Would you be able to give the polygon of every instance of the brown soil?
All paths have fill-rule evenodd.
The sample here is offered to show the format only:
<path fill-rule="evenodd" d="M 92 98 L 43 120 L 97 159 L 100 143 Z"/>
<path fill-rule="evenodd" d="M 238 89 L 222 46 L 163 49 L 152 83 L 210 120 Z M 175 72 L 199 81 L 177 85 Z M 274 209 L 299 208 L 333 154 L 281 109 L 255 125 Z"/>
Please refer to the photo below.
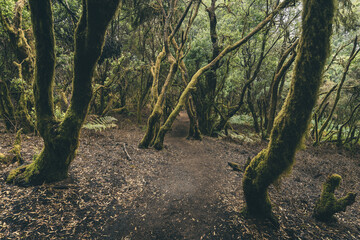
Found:
<path fill-rule="evenodd" d="M 165 148 L 162 152 L 151 149 L 138 149 L 137 145 L 143 134 L 143 130 L 124 119 L 120 120 L 118 129 L 109 129 L 98 133 L 87 130 L 83 131 L 78 154 L 72 165 L 69 178 L 62 182 L 34 187 L 24 188 L 9 185 L 4 183 L 5 174 L 14 166 L 3 168 L 0 184 L 0 239 L 15 239 L 19 238 L 32 239 L 161 239 L 360 239 L 360 207 L 359 200 L 344 213 L 336 214 L 338 221 L 327 224 L 315 221 L 312 217 L 313 207 L 320 194 L 322 184 L 328 174 L 337 173 L 343 176 L 343 181 L 337 193 L 338 198 L 349 191 L 360 192 L 360 152 L 339 151 L 330 145 L 315 148 L 310 146 L 298 153 L 293 171 L 289 176 L 285 177 L 279 186 L 269 189 L 275 213 L 279 218 L 280 228 L 276 228 L 269 223 L 245 218 L 240 213 L 244 205 L 241 182 L 243 172 L 235 172 L 226 164 L 230 160 L 243 165 L 248 158 L 255 156 L 267 143 L 247 144 L 206 137 L 201 141 L 186 140 L 188 119 L 182 112 L 165 140 Z M 33 154 L 39 151 L 42 145 L 41 138 L 34 136 L 24 136 L 22 155 L 29 163 Z M 14 136 L 3 131 L 0 140 L 0 152 L 5 152 L 10 149 Z M 123 145 L 132 159 L 128 160 Z"/>

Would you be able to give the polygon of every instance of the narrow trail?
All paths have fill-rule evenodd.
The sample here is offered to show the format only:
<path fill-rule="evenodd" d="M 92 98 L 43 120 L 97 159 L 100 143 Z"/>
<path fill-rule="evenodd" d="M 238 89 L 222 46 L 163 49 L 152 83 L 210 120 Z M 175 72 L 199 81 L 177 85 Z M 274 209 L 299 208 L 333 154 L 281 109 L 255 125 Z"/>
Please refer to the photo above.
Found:
<path fill-rule="evenodd" d="M 336 196 L 341 197 L 350 191 L 360 193 L 360 170 L 359 153 L 336 149 L 335 146 L 327 145 L 316 147 L 310 145 L 297 153 L 295 165 L 290 175 L 283 179 L 278 187 L 269 187 L 269 194 L 274 206 L 274 214 L 279 217 L 280 228 L 276 229 L 269 223 L 243 217 L 240 213 L 244 205 L 241 180 L 244 172 L 233 172 L 227 164 L 228 161 L 235 161 L 242 165 L 260 151 L 266 143 L 257 143 L 251 144 L 235 142 L 227 138 L 220 139 L 204 137 L 203 141 L 186 140 L 189 122 L 185 113 L 181 113 L 165 140 L 165 149 L 161 151 L 150 149 L 138 149 L 138 143 L 144 133 L 143 127 L 134 124 L 126 118 L 119 118 L 119 128 L 101 132 L 83 131 L 78 153 L 69 172 L 69 178 L 61 182 L 26 188 L 21 188 L 4 183 L 6 175 L 13 165 L 0 169 L 0 239 L 101 239 L 142 240 L 155 239 L 159 240 L 198 239 L 204 240 L 237 239 L 246 240 L 269 239 L 273 240 L 298 239 L 360 239 L 359 200 L 344 212 L 336 214 L 338 221 L 330 224 L 316 221 L 312 216 L 313 208 L 320 194 L 322 185 L 328 175 L 336 173 L 344 177 Z M 42 146 L 41 138 L 37 136 L 23 137 L 22 155 L 28 164 Z M 2 132 L 0 139 L 0 152 L 11 150 L 14 134 Z M 131 157 L 131 161 L 125 153 L 125 149 Z"/>
<path fill-rule="evenodd" d="M 211 142 L 186 140 L 189 121 L 186 113 L 182 112 L 174 124 L 173 129 L 168 135 L 166 139 L 166 147 L 174 149 L 182 153 L 176 157 L 170 157 L 166 159 L 167 163 L 163 165 L 157 178 L 150 182 L 142 195 L 143 199 L 139 198 L 138 201 L 144 201 L 144 208 L 139 208 L 135 214 L 135 221 L 131 223 L 134 230 L 130 235 L 132 239 L 201 239 L 207 236 L 216 234 L 216 226 L 221 225 L 221 221 L 226 221 L 219 216 L 224 215 L 219 192 L 220 192 L 225 181 L 224 176 L 228 175 L 229 169 L 226 168 L 227 158 L 219 162 L 219 157 L 212 153 L 213 146 Z M 166 156 L 167 148 L 163 150 Z"/>

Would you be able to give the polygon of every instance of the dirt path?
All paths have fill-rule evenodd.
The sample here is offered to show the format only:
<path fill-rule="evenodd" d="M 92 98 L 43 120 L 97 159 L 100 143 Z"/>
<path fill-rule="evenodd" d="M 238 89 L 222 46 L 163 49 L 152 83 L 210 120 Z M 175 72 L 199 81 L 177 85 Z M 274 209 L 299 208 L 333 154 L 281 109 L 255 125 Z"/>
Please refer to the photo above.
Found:
<path fill-rule="evenodd" d="M 181 113 L 165 140 L 165 149 L 161 151 L 150 149 L 138 149 L 138 143 L 144 133 L 143 127 L 135 124 L 125 116 L 119 116 L 118 129 L 110 129 L 100 132 L 83 130 L 77 156 L 71 166 L 68 179 L 61 182 L 26 188 L 17 187 L 5 183 L 6 173 L 16 166 L 10 165 L 0 170 L 0 239 L 112 239 L 131 240 L 224 239 L 270 239 L 360 239 L 360 200 L 343 212 L 336 215 L 338 222 L 327 224 L 315 221 L 311 214 L 321 191 L 321 186 L 329 174 L 338 173 L 344 178 L 336 194 L 338 198 L 350 191 L 360 193 L 360 153 L 336 149 L 333 145 L 311 146 L 297 153 L 295 165 L 291 174 L 285 177 L 277 187 L 271 186 L 269 192 L 275 215 L 279 217 L 280 228 L 276 229 L 267 223 L 245 218 L 239 214 L 244 205 L 241 183 L 243 172 L 234 172 L 227 165 L 227 161 L 235 161 L 241 164 L 258 153 L 267 143 L 241 143 L 206 137 L 201 141 L 187 140 L 188 120 L 185 113 Z M 38 136 L 23 136 L 22 155 L 29 164 L 33 156 L 41 150 L 42 142 Z M 14 136 L 0 130 L 0 152 L 6 152 L 11 148 Z M 131 161 L 126 157 L 124 146 L 131 157 Z"/>
<path fill-rule="evenodd" d="M 176 158 L 169 157 L 167 162 L 160 170 L 156 180 L 149 183 L 145 191 L 138 200 L 144 204 L 144 208 L 139 208 L 135 214 L 134 221 L 130 224 L 134 227 L 134 231 L 129 234 L 133 239 L 201 239 L 208 235 L 216 235 L 216 226 L 221 224 L 222 219 L 217 217 L 223 214 L 221 199 L 219 199 L 222 186 L 225 182 L 224 176 L 227 175 L 225 165 L 227 160 L 221 161 L 212 154 L 212 146 L 203 142 L 186 140 L 189 122 L 186 113 L 182 112 L 173 126 L 173 131 L 169 133 L 166 139 L 167 148 L 171 148 L 182 153 Z M 148 198 L 152 195 L 152 199 Z"/>

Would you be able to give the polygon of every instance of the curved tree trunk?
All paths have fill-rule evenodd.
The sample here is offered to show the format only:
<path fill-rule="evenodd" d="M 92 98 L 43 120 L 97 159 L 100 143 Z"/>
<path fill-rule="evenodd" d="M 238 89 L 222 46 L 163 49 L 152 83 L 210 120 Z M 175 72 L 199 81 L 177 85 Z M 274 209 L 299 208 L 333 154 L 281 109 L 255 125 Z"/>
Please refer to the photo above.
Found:
<path fill-rule="evenodd" d="M 175 28 L 171 32 L 168 36 L 168 29 L 170 25 L 170 21 L 174 11 L 176 7 L 176 2 L 171 2 L 169 12 L 165 18 L 164 31 L 164 45 L 162 50 L 158 56 L 156 60 L 156 64 L 151 68 L 151 72 L 153 76 L 153 84 L 151 92 L 153 97 L 153 102 L 154 106 L 151 114 L 148 119 L 146 132 L 139 144 L 139 148 L 147 148 L 154 145 L 154 142 L 159 130 L 161 123 L 161 118 L 163 115 L 164 104 L 166 100 L 166 94 L 173 80 L 175 74 L 178 68 L 179 63 L 180 59 L 182 60 L 183 54 L 182 49 L 187 38 L 188 31 L 194 19 L 197 14 L 198 7 L 200 2 L 195 6 L 196 10 L 194 15 L 190 16 L 190 18 L 186 32 L 183 35 L 183 42 L 180 47 L 178 47 L 174 38 L 175 35 L 179 30 L 194 1 L 195 0 L 191 0 L 188 4 L 185 10 L 181 16 Z M 159 95 L 158 94 L 158 85 L 160 66 L 161 62 L 166 56 L 170 65 L 170 67 L 164 84 Z M 171 43 L 175 44 L 176 48 L 175 51 L 176 53 L 174 57 L 170 50 Z M 163 9 L 163 10 L 165 14 L 165 9 Z"/>
<path fill-rule="evenodd" d="M 70 105 L 64 120 L 60 123 L 55 120 L 54 114 L 52 90 L 53 90 L 55 59 L 55 46 L 51 5 L 51 0 L 42 1 L 30 0 L 31 15 L 36 45 L 36 70 L 34 88 L 35 105 L 37 118 L 37 126 L 40 134 L 44 140 L 44 148 L 38 157 L 29 165 L 21 167 L 12 171 L 7 178 L 7 182 L 14 182 L 21 185 L 33 184 L 34 185 L 61 180 L 67 177 L 68 169 L 75 156 L 75 152 L 78 146 L 80 130 L 87 113 L 92 94 L 92 88 L 91 81 L 96 63 L 101 53 L 104 40 L 105 32 L 109 23 L 117 10 L 120 0 L 107 0 L 103 1 L 91 0 L 83 0 L 83 13 L 79 22 L 75 35 L 75 46 L 73 92 Z"/>
<path fill-rule="evenodd" d="M 172 85 L 171 84 L 178 67 L 176 59 L 175 59 L 171 56 L 169 56 L 169 62 L 171 62 L 171 64 L 167 77 L 163 86 L 161 92 L 157 97 L 157 99 L 152 112 L 148 119 L 147 128 L 146 132 L 142 140 L 140 141 L 139 146 L 141 148 L 147 148 L 152 145 L 154 139 L 157 133 L 159 128 L 158 127 L 160 124 L 161 117 L 163 114 L 163 107 L 168 87 Z"/>
<path fill-rule="evenodd" d="M 293 54 L 287 62 L 285 64 L 285 60 L 290 53 L 294 50 L 298 43 L 298 41 L 296 41 L 283 55 L 280 60 L 278 66 L 277 70 L 272 80 L 272 82 L 270 88 L 270 103 L 268 117 L 268 121 L 266 131 L 266 136 L 269 136 L 271 132 L 276 114 L 276 110 L 278 103 L 278 91 L 281 80 L 281 79 L 285 77 L 286 73 L 292 64 L 295 59 L 296 55 L 296 52 L 293 52 Z"/>
<path fill-rule="evenodd" d="M 279 4 L 275 10 L 271 13 L 250 32 L 250 33 L 240 40 L 231 45 L 228 46 L 219 53 L 219 55 L 208 64 L 198 70 L 192 77 L 186 88 L 184 90 L 180 97 L 178 102 L 174 109 L 165 122 L 161 127 L 158 133 L 154 142 L 154 147 L 159 150 L 163 148 L 163 144 L 166 133 L 170 130 L 173 123 L 184 105 L 185 105 L 190 93 L 196 88 L 196 85 L 200 76 L 213 67 L 219 61 L 225 56 L 229 53 L 236 49 L 237 49 L 251 39 L 252 35 L 253 36 L 266 26 L 280 11 L 288 6 L 293 0 L 285 0 Z"/>
<path fill-rule="evenodd" d="M 259 153 L 250 163 L 245 172 L 243 180 L 243 187 L 246 204 L 246 210 L 248 214 L 257 217 L 273 218 L 270 200 L 267 191 L 268 187 L 290 170 L 293 164 L 295 152 L 300 145 L 308 126 L 312 111 L 317 98 L 319 86 L 320 86 L 322 73 L 329 50 L 332 27 L 332 22 L 335 8 L 333 0 L 304 0 L 303 4 L 302 27 L 303 31 L 301 37 L 290 90 L 283 107 L 275 120 L 268 147 Z"/>

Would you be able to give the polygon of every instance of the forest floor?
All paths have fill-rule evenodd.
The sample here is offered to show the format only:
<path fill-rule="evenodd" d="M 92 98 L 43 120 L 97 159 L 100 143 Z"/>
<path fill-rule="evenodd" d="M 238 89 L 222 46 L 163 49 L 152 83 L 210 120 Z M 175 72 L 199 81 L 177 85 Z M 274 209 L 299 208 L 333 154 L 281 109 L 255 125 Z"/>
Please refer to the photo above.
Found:
<path fill-rule="evenodd" d="M 88 130 L 83 131 L 77 157 L 71 165 L 69 178 L 61 182 L 26 188 L 6 184 L 4 180 L 6 173 L 15 166 L 0 167 L 0 239 L 134 239 L 138 240 L 153 239 L 360 239 L 360 152 L 351 152 L 336 149 L 331 145 L 324 145 L 317 147 L 308 146 L 296 154 L 296 162 L 291 173 L 283 179 L 278 186 L 270 188 L 270 197 L 273 203 L 275 213 L 279 218 L 280 227 L 276 228 L 269 222 L 245 218 L 241 213 L 244 203 L 242 188 L 243 171 L 235 172 L 228 165 L 228 161 L 233 161 L 243 165 L 249 157 L 253 157 L 266 146 L 266 142 L 241 143 L 225 139 L 204 137 L 202 141 L 187 140 L 188 119 L 182 112 L 165 140 L 165 148 L 162 152 L 151 149 L 139 149 L 137 145 L 144 133 L 144 129 L 123 118 L 118 123 L 118 128 L 95 132 Z M 357 202 L 351 206 L 343 213 L 336 214 L 337 222 L 325 223 L 315 221 L 312 215 L 314 205 L 320 194 L 322 184 L 328 175 L 336 172 L 344 178 L 336 195 L 340 197 L 350 191 L 358 193 Z M 38 153 L 43 145 L 40 137 L 23 135 L 22 157 L 29 163 L 34 153 Z M 11 148 L 14 135 L 7 133 L 0 126 L 0 152 L 6 152 Z"/>

